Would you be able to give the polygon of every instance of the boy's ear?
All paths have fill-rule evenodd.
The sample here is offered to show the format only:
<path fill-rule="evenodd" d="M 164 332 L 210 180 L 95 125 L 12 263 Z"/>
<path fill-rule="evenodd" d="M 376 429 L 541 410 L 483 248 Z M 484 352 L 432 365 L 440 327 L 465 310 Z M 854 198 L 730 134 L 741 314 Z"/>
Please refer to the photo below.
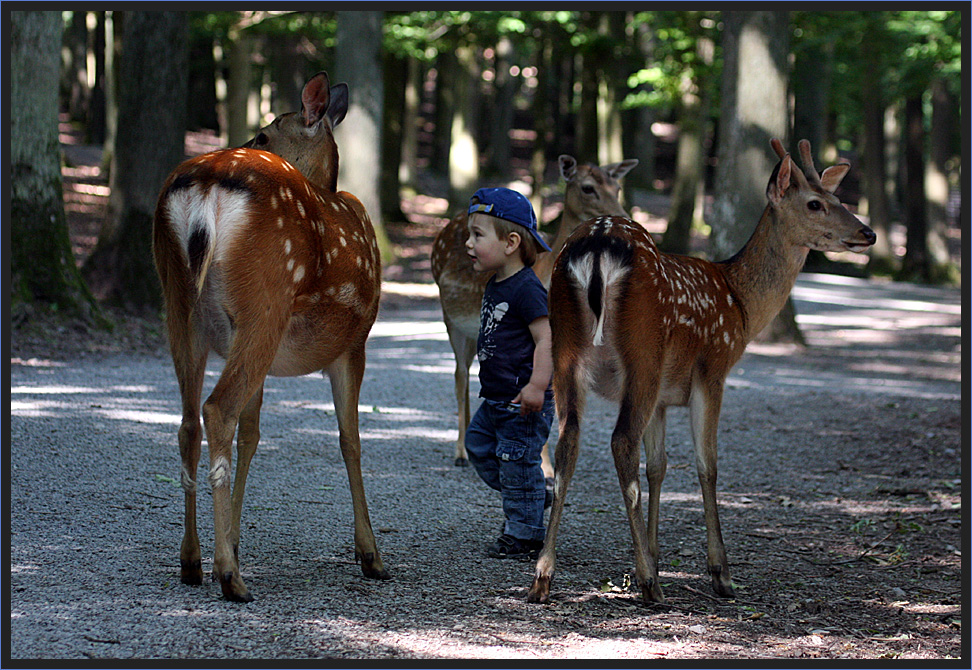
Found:
<path fill-rule="evenodd" d="M 510 255 L 516 252 L 522 242 L 522 237 L 518 232 L 512 231 L 507 235 L 505 251 L 506 255 Z"/>

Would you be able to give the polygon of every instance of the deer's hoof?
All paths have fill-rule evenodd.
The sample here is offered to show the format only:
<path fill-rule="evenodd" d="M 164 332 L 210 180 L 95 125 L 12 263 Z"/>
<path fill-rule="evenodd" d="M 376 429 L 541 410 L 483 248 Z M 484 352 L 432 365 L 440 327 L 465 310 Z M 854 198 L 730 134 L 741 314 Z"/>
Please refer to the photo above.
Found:
<path fill-rule="evenodd" d="M 723 598 L 732 599 L 736 598 L 736 594 L 731 581 L 728 571 L 723 569 L 722 566 L 710 566 L 709 571 L 712 578 L 713 591 L 719 596 Z"/>
<path fill-rule="evenodd" d="M 374 552 L 360 552 L 356 551 L 356 559 L 360 562 L 363 575 L 367 578 L 379 580 L 387 580 L 391 579 L 391 575 L 383 566 L 383 564 L 378 554 Z"/>
<path fill-rule="evenodd" d="M 221 575 L 219 579 L 223 595 L 228 601 L 245 603 L 252 602 L 254 599 L 243 582 L 238 576 L 231 572 L 226 572 Z"/>
<path fill-rule="evenodd" d="M 181 582 L 188 585 L 200 585 L 203 581 L 203 573 L 200 560 L 194 561 L 181 561 Z"/>
<path fill-rule="evenodd" d="M 468 467 L 469 463 L 468 459 L 463 457 L 457 457 L 454 462 L 454 465 L 458 467 Z"/>
<path fill-rule="evenodd" d="M 646 583 L 641 586 L 643 601 L 647 603 L 656 603 L 663 604 L 666 602 L 658 580 L 656 579 L 649 579 Z"/>
<path fill-rule="evenodd" d="M 549 602 L 550 577 L 536 577 L 527 595 L 527 602 L 534 603 L 544 604 Z"/>

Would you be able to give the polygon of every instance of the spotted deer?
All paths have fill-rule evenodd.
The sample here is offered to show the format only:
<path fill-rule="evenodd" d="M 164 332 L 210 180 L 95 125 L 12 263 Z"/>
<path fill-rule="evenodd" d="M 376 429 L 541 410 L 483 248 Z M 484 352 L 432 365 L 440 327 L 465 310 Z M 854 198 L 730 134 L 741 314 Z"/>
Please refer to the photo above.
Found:
<path fill-rule="evenodd" d="M 548 529 L 528 597 L 529 602 L 547 602 L 556 559 L 556 542 L 568 488 L 577 460 L 580 421 L 588 388 L 620 405 L 610 443 L 630 527 L 636 556 L 636 580 L 645 601 L 665 602 L 658 578 L 658 530 L 660 490 L 667 466 L 664 445 L 666 408 L 688 405 L 707 531 L 707 565 L 715 592 L 721 597 L 735 597 L 716 508 L 717 428 L 726 377 L 749 343 L 782 308 L 810 250 L 864 252 L 877 236 L 842 205 L 833 193 L 850 166 L 844 162 L 816 173 L 807 141 L 799 142 L 804 171 L 796 167 L 777 139 L 771 144 L 781 158 L 768 183 L 766 208 L 751 238 L 734 257 L 719 263 L 660 252 L 645 229 L 629 219 L 613 216 L 590 219 L 570 236 L 554 267 L 549 290 L 555 400 L 561 428 L 555 459 L 555 493 Z M 637 442 L 644 441 L 648 487 L 648 520 L 643 520 Z"/>
<path fill-rule="evenodd" d="M 443 316 L 456 361 L 455 378 L 455 392 L 458 409 L 458 437 L 455 450 L 455 464 L 460 467 L 469 465 L 463 439 L 470 420 L 469 393 L 469 369 L 476 354 L 482 299 L 489 274 L 474 271 L 465 246 L 468 235 L 466 212 L 460 212 L 436 235 L 431 254 L 432 274 L 438 287 Z M 583 221 L 598 215 L 628 215 L 619 202 L 620 179 L 639 163 L 635 158 L 607 165 L 580 164 L 570 155 L 561 155 L 558 160 L 560 173 L 566 183 L 563 212 L 558 231 L 551 246 L 553 253 L 542 253 L 533 268 L 545 287 L 549 282 L 554 258 L 570 234 Z M 542 468 L 546 478 L 554 475 L 546 444 L 542 452 Z"/>
<path fill-rule="evenodd" d="M 228 600 L 246 602 L 253 600 L 240 574 L 238 557 L 242 503 L 249 466 L 260 438 L 259 421 L 265 376 L 299 376 L 323 369 L 329 375 L 338 422 L 340 447 L 349 478 L 353 504 L 355 554 L 367 578 L 388 579 L 371 528 L 361 474 L 357 407 L 365 363 L 365 343 L 378 311 L 381 269 L 375 235 L 367 211 L 352 194 L 336 191 L 339 158 L 332 130 L 345 116 L 348 103 L 347 84 L 330 85 L 326 72 L 311 77 L 302 90 L 302 112 L 280 115 L 241 148 L 216 151 L 185 161 L 171 173 L 161 192 L 154 217 L 153 252 L 164 295 L 169 342 L 182 400 L 182 422 L 178 433 L 185 500 L 185 526 L 180 555 L 182 582 L 193 585 L 202 583 L 201 555 L 196 526 L 196 476 L 201 444 L 200 404 L 206 360 L 211 350 L 225 359 L 225 366 L 202 410 L 208 444 L 215 533 L 213 575 Z M 237 464 L 231 494 L 232 442 L 237 432 Z"/>

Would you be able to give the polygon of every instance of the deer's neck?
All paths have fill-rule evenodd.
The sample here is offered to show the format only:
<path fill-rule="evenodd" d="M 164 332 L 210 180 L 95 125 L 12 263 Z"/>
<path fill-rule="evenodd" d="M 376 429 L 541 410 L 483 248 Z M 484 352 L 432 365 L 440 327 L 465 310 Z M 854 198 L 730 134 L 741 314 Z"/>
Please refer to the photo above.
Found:
<path fill-rule="evenodd" d="M 743 306 L 747 325 L 747 341 L 751 341 L 772 321 L 785 304 L 799 273 L 805 262 L 809 249 L 804 246 L 795 245 L 786 238 L 785 223 L 779 221 L 773 209 L 768 205 L 748 242 L 735 256 L 723 262 L 726 277 L 736 297 Z"/>
<path fill-rule="evenodd" d="M 548 287 L 555 259 L 565 245 L 567 240 L 573 231 L 582 223 L 582 219 L 575 214 L 571 209 L 565 207 L 562 214 L 560 223 L 553 241 L 550 245 L 552 251 L 541 256 L 533 268 L 544 285 Z"/>
<path fill-rule="evenodd" d="M 551 246 L 555 254 L 559 253 L 565 245 L 568 238 L 581 223 L 582 221 L 573 210 L 565 207 L 557 233 Z"/>

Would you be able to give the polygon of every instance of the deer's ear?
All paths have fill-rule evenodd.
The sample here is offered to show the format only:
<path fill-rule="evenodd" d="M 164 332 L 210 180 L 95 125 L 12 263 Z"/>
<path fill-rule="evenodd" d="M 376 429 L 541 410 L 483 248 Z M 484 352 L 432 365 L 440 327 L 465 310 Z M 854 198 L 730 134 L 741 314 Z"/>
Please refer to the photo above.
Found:
<path fill-rule="evenodd" d="M 305 83 L 301 95 L 301 115 L 305 127 L 310 128 L 319 122 L 328 108 L 330 101 L 329 76 L 324 72 L 320 72 Z"/>
<path fill-rule="evenodd" d="M 624 176 L 639 163 L 638 159 L 625 159 L 623 161 L 604 166 L 605 171 L 613 178 L 616 180 L 620 179 Z"/>
<path fill-rule="evenodd" d="M 577 162 L 575 158 L 569 155 L 563 154 L 565 155 L 560 155 L 558 161 L 561 175 L 565 181 L 571 181 L 576 173 Z"/>
<path fill-rule="evenodd" d="M 347 83 L 341 83 L 330 87 L 330 103 L 327 109 L 326 115 L 330 119 L 332 128 L 337 126 L 345 117 L 347 112 L 349 101 L 349 89 Z"/>
<path fill-rule="evenodd" d="M 821 186 L 828 192 L 833 193 L 839 185 L 841 181 L 846 175 L 850 169 L 850 164 L 846 163 L 840 163 L 827 168 L 820 175 Z"/>
<path fill-rule="evenodd" d="M 773 205 L 779 205 L 790 185 L 790 181 L 793 164 L 789 154 L 785 154 L 773 179 L 772 177 L 767 188 L 767 197 Z"/>

